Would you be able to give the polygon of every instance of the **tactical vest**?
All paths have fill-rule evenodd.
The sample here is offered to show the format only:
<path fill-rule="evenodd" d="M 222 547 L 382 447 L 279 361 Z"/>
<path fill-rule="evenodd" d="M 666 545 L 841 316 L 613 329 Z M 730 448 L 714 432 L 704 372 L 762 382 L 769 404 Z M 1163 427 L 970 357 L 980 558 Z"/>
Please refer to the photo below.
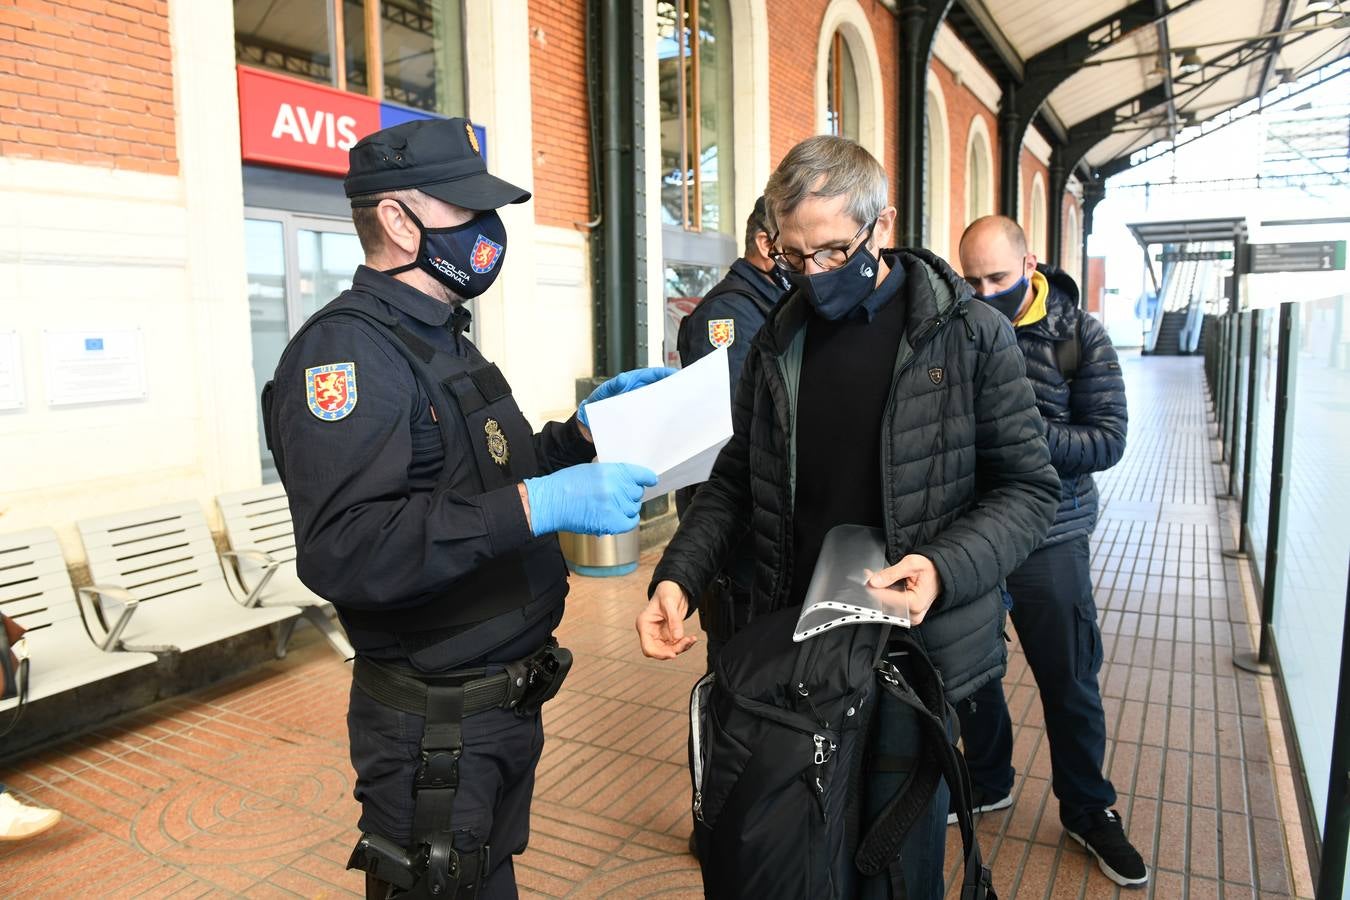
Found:
<path fill-rule="evenodd" d="M 430 398 L 446 457 L 434 491 L 471 496 L 512 485 L 540 474 L 533 431 L 515 402 L 508 383 L 495 364 L 487 362 L 471 343 L 465 356 L 455 356 L 429 344 L 406 327 L 369 293 L 353 289 L 345 292 L 310 318 L 291 340 L 281 358 L 312 325 L 336 317 L 357 318 L 370 324 L 402 353 Z M 532 627 L 565 598 L 567 570 L 555 535 L 533 538 L 512 553 L 492 558 L 448 586 L 444 593 L 382 610 L 356 609 L 335 605 L 344 622 L 365 630 L 394 633 L 416 668 L 429 672 L 449 669 L 494 650 Z M 272 434 L 273 382 L 267 382 L 262 395 L 265 437 L 284 484 L 285 459 Z M 466 436 L 476 464 L 455 478 L 455 467 L 447 464 L 452 452 L 462 452 Z"/>

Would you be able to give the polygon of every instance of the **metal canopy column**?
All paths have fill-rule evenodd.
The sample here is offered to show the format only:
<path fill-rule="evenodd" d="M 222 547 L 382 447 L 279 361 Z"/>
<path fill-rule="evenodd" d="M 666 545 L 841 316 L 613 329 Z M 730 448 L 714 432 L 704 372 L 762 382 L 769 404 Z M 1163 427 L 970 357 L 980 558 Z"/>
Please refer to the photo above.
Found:
<path fill-rule="evenodd" d="M 603 315 L 596 321 L 597 376 L 610 375 L 635 367 L 639 358 L 645 359 L 646 309 L 645 178 L 642 128 L 644 123 L 642 12 L 639 0 L 591 0 L 599 20 L 601 41 L 599 46 L 601 143 L 600 152 L 600 289 Z"/>
<path fill-rule="evenodd" d="M 1081 263 L 1080 282 L 1080 305 L 1086 309 L 1089 265 L 1088 240 L 1093 228 L 1093 218 L 1095 207 L 1105 196 L 1104 179 L 1094 174 L 1083 182 L 1083 203 Z"/>
<path fill-rule="evenodd" d="M 954 0 L 912 0 L 900 8 L 897 20 L 900 78 L 898 97 L 898 160 L 897 185 L 898 227 L 897 243 L 901 246 L 914 247 L 922 245 L 923 189 L 926 168 L 924 130 L 927 94 L 927 75 L 936 34 Z"/>

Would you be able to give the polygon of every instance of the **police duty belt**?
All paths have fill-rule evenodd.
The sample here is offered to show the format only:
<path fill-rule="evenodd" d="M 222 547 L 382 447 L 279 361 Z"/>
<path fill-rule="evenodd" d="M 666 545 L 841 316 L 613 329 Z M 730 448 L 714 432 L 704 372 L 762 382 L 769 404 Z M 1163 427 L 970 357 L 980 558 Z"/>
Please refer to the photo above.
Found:
<path fill-rule="evenodd" d="M 359 655 L 354 659 L 353 676 L 356 684 L 372 699 L 386 706 L 420 716 L 427 713 L 428 687 L 457 687 L 463 690 L 463 717 L 498 708 L 512 709 L 521 715 L 531 714 L 556 695 L 572 663 L 572 653 L 551 639 L 543 648 L 530 656 L 504 665 L 504 671 L 488 676 L 482 668 L 461 670 L 440 675 L 428 675 L 374 661 Z"/>

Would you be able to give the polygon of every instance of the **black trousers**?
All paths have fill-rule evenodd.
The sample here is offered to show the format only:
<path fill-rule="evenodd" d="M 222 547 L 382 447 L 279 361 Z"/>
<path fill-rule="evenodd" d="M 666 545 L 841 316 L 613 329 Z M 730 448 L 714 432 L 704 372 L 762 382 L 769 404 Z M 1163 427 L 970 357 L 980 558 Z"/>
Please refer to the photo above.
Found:
<path fill-rule="evenodd" d="M 469 853 L 489 844 L 492 869 L 481 890 L 479 900 L 513 900 L 518 896 L 513 869 L 513 856 L 525 850 L 529 834 L 529 815 L 536 767 L 544 744 L 541 715 L 521 718 L 511 710 L 492 709 L 464 719 L 459 784 L 453 807 L 454 848 Z M 423 718 L 378 704 L 353 683 L 348 716 L 351 761 L 357 776 L 354 796 L 363 805 L 359 826 L 363 832 L 379 834 L 404 847 L 410 842 L 414 807 L 413 780 L 422 738 Z"/>
<path fill-rule="evenodd" d="M 1086 826 L 1086 813 L 1109 808 L 1116 802 L 1116 791 L 1102 771 L 1105 749 L 1105 719 L 1097 677 L 1102 661 L 1102 646 L 1091 585 L 1088 535 L 1036 550 L 1006 582 L 1013 599 L 1011 614 L 1026 660 L 1038 685 L 1051 757 L 1053 790 L 1060 803 L 1060 819 L 1067 829 L 1079 831 Z M 1001 682 L 994 680 L 957 705 L 969 770 L 977 791 L 997 797 L 1010 794 L 1015 773 L 1012 764 L 1013 728 Z"/>

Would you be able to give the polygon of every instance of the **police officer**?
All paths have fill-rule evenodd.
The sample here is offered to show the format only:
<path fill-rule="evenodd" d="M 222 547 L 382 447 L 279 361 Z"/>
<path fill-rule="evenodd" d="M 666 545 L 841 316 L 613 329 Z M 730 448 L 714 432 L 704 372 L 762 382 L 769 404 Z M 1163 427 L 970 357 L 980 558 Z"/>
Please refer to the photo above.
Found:
<path fill-rule="evenodd" d="M 573 418 L 532 433 L 503 376 L 467 339 L 470 315 L 462 303 L 486 291 L 503 267 L 509 241 L 496 208 L 529 200 L 529 193 L 487 173 L 470 121 L 457 119 L 412 121 L 377 132 L 353 146 L 345 187 L 366 261 L 354 274 L 352 287 L 311 318 L 289 344 L 264 397 L 269 438 L 294 514 L 299 577 L 334 605 L 356 651 L 347 723 L 363 834 L 348 866 L 367 871 L 367 897 L 516 897 L 512 858 L 526 847 L 533 778 L 543 741 L 539 706 L 557 690 L 571 657 L 550 638 L 562 615 L 568 575 L 554 532 L 613 534 L 636 527 L 643 488 L 656 482 L 655 474 L 636 465 L 594 463 L 585 404 L 663 378 L 665 368 L 627 372 L 600 385 Z"/>
<path fill-rule="evenodd" d="M 732 263 L 726 275 L 681 323 L 676 343 L 682 366 L 690 365 L 717 349 L 727 347 L 732 401 L 752 339 L 790 285 L 769 256 L 773 246 L 765 224 L 765 199 L 760 195 L 746 223 L 744 255 Z M 731 610 L 749 608 L 749 592 L 753 578 L 752 561 L 748 552 L 743 550 L 698 598 L 700 622 L 707 635 L 708 669 L 735 629 Z M 683 517 L 698 486 L 678 490 L 676 497 L 678 513 Z"/>

